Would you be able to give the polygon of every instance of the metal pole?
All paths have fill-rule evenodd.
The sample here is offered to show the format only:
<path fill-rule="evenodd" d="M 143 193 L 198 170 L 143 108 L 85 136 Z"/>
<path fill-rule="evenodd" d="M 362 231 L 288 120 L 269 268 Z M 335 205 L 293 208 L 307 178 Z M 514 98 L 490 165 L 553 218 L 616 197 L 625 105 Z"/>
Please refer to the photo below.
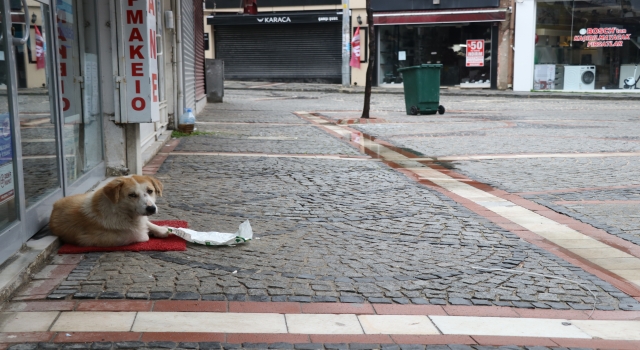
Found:
<path fill-rule="evenodd" d="M 350 86 L 350 52 L 351 36 L 350 29 L 351 31 L 350 17 L 349 0 L 342 0 L 343 14 L 343 20 L 342 31 L 343 37 L 342 60 L 342 85 L 346 87 Z"/>

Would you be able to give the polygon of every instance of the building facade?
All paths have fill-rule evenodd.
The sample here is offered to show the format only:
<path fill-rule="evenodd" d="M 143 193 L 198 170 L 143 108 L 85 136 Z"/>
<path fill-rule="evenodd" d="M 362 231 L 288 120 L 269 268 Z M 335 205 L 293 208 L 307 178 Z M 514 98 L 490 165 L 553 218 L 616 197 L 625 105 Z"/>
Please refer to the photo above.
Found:
<path fill-rule="evenodd" d="M 211 43 L 210 48 L 206 52 L 208 58 L 224 59 L 225 69 L 225 78 L 231 80 L 250 80 L 318 82 L 339 83 L 341 79 L 342 51 L 342 9 L 341 0 L 257 0 L 257 14 L 245 14 L 240 2 L 233 0 L 206 0 L 205 5 L 205 20 Z"/>
<path fill-rule="evenodd" d="M 183 52 L 181 45 L 189 39 L 181 33 L 189 32 L 191 39 L 202 38 L 203 27 L 195 28 L 197 8 L 202 8 L 202 1 L 162 0 L 0 0 L 0 12 L 3 16 L 0 26 L 0 175 L 0 264 L 20 250 L 27 240 L 46 226 L 54 202 L 64 196 L 85 192 L 110 175 L 141 174 L 143 164 L 152 157 L 170 135 L 169 129 L 185 107 L 197 107 L 196 48 Z M 191 19 L 191 28 L 185 26 L 184 16 Z M 193 95 L 192 103 L 186 98 Z"/>
<path fill-rule="evenodd" d="M 348 0 L 348 5 L 352 30 L 350 35 L 360 26 L 362 52 L 361 67 L 351 69 L 351 85 L 364 85 L 369 57 L 375 57 L 375 85 L 401 86 L 402 78 L 398 68 L 427 63 L 443 63 L 442 84 L 476 88 L 506 88 L 510 85 L 512 29 L 511 12 L 512 0 L 479 0 L 437 1 L 401 0 L 395 1 L 371 0 L 378 49 L 373 54 L 368 51 L 366 0 Z M 342 1 L 338 0 L 257 0 L 257 15 L 244 14 L 239 2 L 232 0 L 207 0 L 205 13 L 209 34 L 213 44 L 207 52 L 207 58 L 217 58 L 225 60 L 225 78 L 233 80 L 254 80 L 323 81 L 337 83 L 341 81 L 342 51 L 345 46 L 342 31 Z M 480 49 L 473 52 L 476 58 L 472 63 L 467 62 L 467 40 L 472 40 Z"/>
<path fill-rule="evenodd" d="M 519 0 L 516 4 L 516 48 L 514 90 L 519 91 L 540 90 L 618 92 L 640 92 L 638 82 L 640 75 L 637 66 L 640 61 L 640 0 L 571 0 L 555 1 Z"/>

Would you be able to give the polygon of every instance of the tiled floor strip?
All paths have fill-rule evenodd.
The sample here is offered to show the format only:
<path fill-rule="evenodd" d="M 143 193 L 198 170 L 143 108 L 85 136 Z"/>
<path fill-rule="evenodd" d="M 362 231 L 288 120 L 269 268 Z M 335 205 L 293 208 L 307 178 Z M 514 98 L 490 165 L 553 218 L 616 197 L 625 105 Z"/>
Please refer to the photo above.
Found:
<path fill-rule="evenodd" d="M 132 312 L 51 311 L 47 312 L 0 312 L 0 333 L 21 332 L 132 332 L 139 333 L 154 332 L 177 333 L 276 334 L 363 335 L 453 335 L 593 339 L 640 341 L 640 321 L 618 320 L 573 320 L 529 318 L 457 316 L 427 315 L 367 315 L 345 314 L 290 314 L 268 313 L 200 312 Z"/>
<path fill-rule="evenodd" d="M 367 153 L 377 155 L 384 160 L 392 159 L 394 163 L 404 170 L 415 174 L 419 180 L 426 180 L 457 196 L 470 201 L 520 226 L 584 259 L 593 264 L 616 275 L 640 288 L 640 258 L 634 256 L 590 237 L 571 228 L 523 207 L 517 204 L 472 186 L 459 179 L 450 176 L 438 170 L 432 168 L 402 154 L 378 142 L 363 137 L 361 143 Z M 343 135 L 353 133 L 348 128 L 330 124 L 326 119 L 304 112 L 297 112 L 296 114 L 323 127 L 333 134 Z"/>

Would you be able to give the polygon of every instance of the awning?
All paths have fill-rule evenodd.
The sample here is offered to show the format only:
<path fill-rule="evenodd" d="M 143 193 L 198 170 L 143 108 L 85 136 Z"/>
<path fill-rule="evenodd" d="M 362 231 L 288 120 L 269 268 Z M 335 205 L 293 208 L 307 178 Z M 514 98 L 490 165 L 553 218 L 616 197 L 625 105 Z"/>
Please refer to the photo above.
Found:
<path fill-rule="evenodd" d="M 487 22 L 504 21 L 506 18 L 506 9 L 488 9 L 471 9 L 449 10 L 423 11 L 382 12 L 378 13 L 374 13 L 374 25 L 418 24 L 439 23 L 453 23 L 476 22 Z"/>

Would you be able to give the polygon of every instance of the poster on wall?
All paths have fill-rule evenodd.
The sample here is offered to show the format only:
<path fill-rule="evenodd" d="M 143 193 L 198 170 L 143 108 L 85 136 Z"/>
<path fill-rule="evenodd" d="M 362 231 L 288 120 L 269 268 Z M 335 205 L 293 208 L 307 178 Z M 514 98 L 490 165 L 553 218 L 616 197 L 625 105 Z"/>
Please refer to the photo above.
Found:
<path fill-rule="evenodd" d="M 12 144 L 10 126 L 11 120 L 10 115 L 5 113 L 6 114 L 0 114 L 0 204 L 1 204 L 13 198 L 15 194 L 14 188 L 14 184 Z"/>
<path fill-rule="evenodd" d="M 466 49 L 466 67 L 484 67 L 485 45 L 485 40 L 467 40 Z"/>

